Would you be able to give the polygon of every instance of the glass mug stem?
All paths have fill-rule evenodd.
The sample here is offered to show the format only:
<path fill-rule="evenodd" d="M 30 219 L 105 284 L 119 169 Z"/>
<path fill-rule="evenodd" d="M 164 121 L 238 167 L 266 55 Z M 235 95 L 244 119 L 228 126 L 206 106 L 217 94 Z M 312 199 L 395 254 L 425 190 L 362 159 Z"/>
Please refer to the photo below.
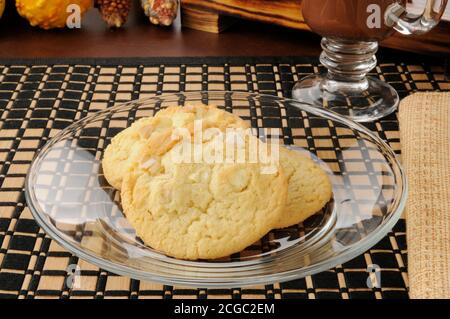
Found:
<path fill-rule="evenodd" d="M 328 90 L 366 90 L 369 86 L 366 76 L 377 64 L 376 54 L 378 47 L 378 42 L 349 41 L 325 37 L 322 39 L 321 44 L 323 50 L 319 61 L 327 68 L 328 72 L 323 84 L 328 86 Z"/>

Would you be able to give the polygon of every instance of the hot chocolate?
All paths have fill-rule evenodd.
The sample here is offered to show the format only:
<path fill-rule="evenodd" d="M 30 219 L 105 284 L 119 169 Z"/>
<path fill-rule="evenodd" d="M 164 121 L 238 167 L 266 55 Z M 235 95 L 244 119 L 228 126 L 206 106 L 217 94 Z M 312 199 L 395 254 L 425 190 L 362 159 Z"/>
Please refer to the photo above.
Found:
<path fill-rule="evenodd" d="M 333 37 L 344 38 L 349 40 L 376 41 L 382 40 L 390 36 L 393 31 L 392 27 L 385 25 L 384 15 L 389 6 L 395 3 L 406 5 L 407 0 L 303 0 L 302 4 L 304 17 L 306 22 L 313 31 L 325 37 Z"/>

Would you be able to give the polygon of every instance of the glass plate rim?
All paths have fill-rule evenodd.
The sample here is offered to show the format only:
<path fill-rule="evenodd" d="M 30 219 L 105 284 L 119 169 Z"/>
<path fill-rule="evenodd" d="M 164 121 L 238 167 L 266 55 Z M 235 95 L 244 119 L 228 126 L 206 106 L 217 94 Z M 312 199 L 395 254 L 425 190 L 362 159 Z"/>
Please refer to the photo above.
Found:
<path fill-rule="evenodd" d="M 241 287 L 262 284 L 269 284 L 303 278 L 327 270 L 352 259 L 369 249 L 384 237 L 400 218 L 406 204 L 408 190 L 407 177 L 394 151 L 384 140 L 364 126 L 332 111 L 310 105 L 288 98 L 272 95 L 241 91 L 220 91 L 198 91 L 171 93 L 162 94 L 151 97 L 120 103 L 104 110 L 98 111 L 69 125 L 54 136 L 40 149 L 35 154 L 28 170 L 25 181 L 25 198 L 33 217 L 47 234 L 65 249 L 77 256 L 105 270 L 139 280 L 151 281 L 168 285 L 180 285 L 192 287 L 221 288 Z M 326 260 L 305 267 L 268 275 L 255 276 L 245 279 L 224 281 L 223 278 L 218 279 L 210 278 L 206 280 L 195 278 L 190 280 L 160 275 L 154 275 L 150 273 L 106 260 L 95 254 L 84 251 L 63 238 L 55 227 L 42 218 L 45 214 L 40 208 L 35 206 L 35 202 L 31 193 L 32 188 L 30 174 L 40 154 L 50 147 L 52 141 L 56 140 L 77 126 L 105 113 L 109 113 L 136 103 L 150 102 L 166 98 L 179 96 L 200 95 L 207 94 L 226 94 L 275 99 L 279 101 L 286 101 L 294 105 L 299 105 L 302 110 L 320 117 L 325 117 L 340 122 L 352 129 L 363 132 L 382 146 L 391 158 L 393 162 L 398 168 L 402 183 L 402 187 L 399 199 L 389 218 L 383 225 L 363 239 L 352 245 L 338 255 Z"/>

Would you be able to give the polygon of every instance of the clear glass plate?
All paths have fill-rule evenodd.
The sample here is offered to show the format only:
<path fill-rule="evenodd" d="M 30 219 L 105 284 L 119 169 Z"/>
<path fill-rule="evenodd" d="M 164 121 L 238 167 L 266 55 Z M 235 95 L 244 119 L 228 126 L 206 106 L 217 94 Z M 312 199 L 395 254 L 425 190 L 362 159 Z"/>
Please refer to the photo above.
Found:
<path fill-rule="evenodd" d="M 196 92 L 160 96 L 119 105 L 80 120 L 59 133 L 46 144 L 34 159 L 26 181 L 26 198 L 34 217 L 43 229 L 57 242 L 74 254 L 104 269 L 137 279 L 153 281 L 171 285 L 180 285 L 200 287 L 236 287 L 292 280 L 329 269 L 362 253 L 379 241 L 394 225 L 401 216 L 407 193 L 405 176 L 391 148 L 379 138 L 364 127 L 325 109 L 315 108 L 289 99 L 241 92 Z M 216 105 L 249 121 L 262 139 L 267 138 L 267 128 L 279 128 L 278 137 L 287 147 L 310 154 L 328 173 L 333 185 L 333 198 L 323 210 L 297 226 L 273 231 L 240 253 L 219 260 L 207 261 L 186 261 L 169 257 L 144 245 L 122 214 L 119 195 L 104 179 L 101 164 L 103 152 L 113 136 L 139 118 L 153 115 L 161 108 L 198 101 Z"/>

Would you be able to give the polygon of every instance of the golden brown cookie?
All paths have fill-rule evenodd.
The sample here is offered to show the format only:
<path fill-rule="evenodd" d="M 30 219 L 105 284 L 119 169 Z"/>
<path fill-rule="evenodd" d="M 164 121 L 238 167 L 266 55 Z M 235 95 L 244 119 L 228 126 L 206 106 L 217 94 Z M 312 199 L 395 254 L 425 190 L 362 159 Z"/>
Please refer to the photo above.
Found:
<path fill-rule="evenodd" d="M 140 132 L 145 128 L 150 126 L 154 118 L 148 117 L 150 118 L 143 118 L 135 122 L 128 128 L 122 131 L 113 138 L 105 151 L 102 161 L 103 172 L 106 179 L 110 185 L 117 189 L 120 189 L 122 181 L 122 177 L 128 161 L 133 150 L 135 143 L 139 142 L 142 138 Z"/>
<path fill-rule="evenodd" d="M 240 251 L 258 240 L 273 228 L 280 219 L 286 202 L 287 190 L 287 181 L 279 165 L 269 174 L 262 169 L 263 163 L 174 163 L 172 153 L 176 151 L 176 146 L 167 153 L 156 159 L 143 155 L 147 160 L 143 162 L 136 161 L 125 174 L 121 192 L 122 204 L 126 216 L 140 238 L 149 246 L 170 256 L 183 259 L 213 259 L 223 257 Z M 204 142 L 206 149 L 214 139 Z M 243 143 L 236 147 L 248 147 L 248 143 Z M 252 136 L 248 139 L 258 139 Z"/>
<path fill-rule="evenodd" d="M 128 128 L 122 131 L 113 138 L 105 151 L 102 163 L 104 175 L 109 184 L 115 188 L 120 190 L 124 172 L 132 160 L 135 153 L 140 151 L 140 148 L 145 144 L 151 145 L 156 154 L 161 154 L 166 152 L 179 141 L 173 135 L 174 129 L 179 128 L 186 128 L 192 136 L 194 133 L 194 127 L 195 121 L 201 120 L 201 124 L 204 129 L 213 127 L 222 131 L 228 128 L 238 127 L 247 128 L 249 124 L 239 117 L 216 107 L 210 105 L 196 104 L 183 107 L 179 106 L 171 106 L 158 112 L 154 117 L 143 118 L 135 122 Z"/>
<path fill-rule="evenodd" d="M 326 172 L 311 159 L 305 155 L 298 152 L 281 147 L 280 150 L 280 163 L 285 174 L 288 180 L 288 193 L 286 206 L 282 215 L 275 228 L 282 228 L 297 224 L 305 220 L 322 209 L 331 198 L 332 194 L 332 189 L 331 184 Z"/>

